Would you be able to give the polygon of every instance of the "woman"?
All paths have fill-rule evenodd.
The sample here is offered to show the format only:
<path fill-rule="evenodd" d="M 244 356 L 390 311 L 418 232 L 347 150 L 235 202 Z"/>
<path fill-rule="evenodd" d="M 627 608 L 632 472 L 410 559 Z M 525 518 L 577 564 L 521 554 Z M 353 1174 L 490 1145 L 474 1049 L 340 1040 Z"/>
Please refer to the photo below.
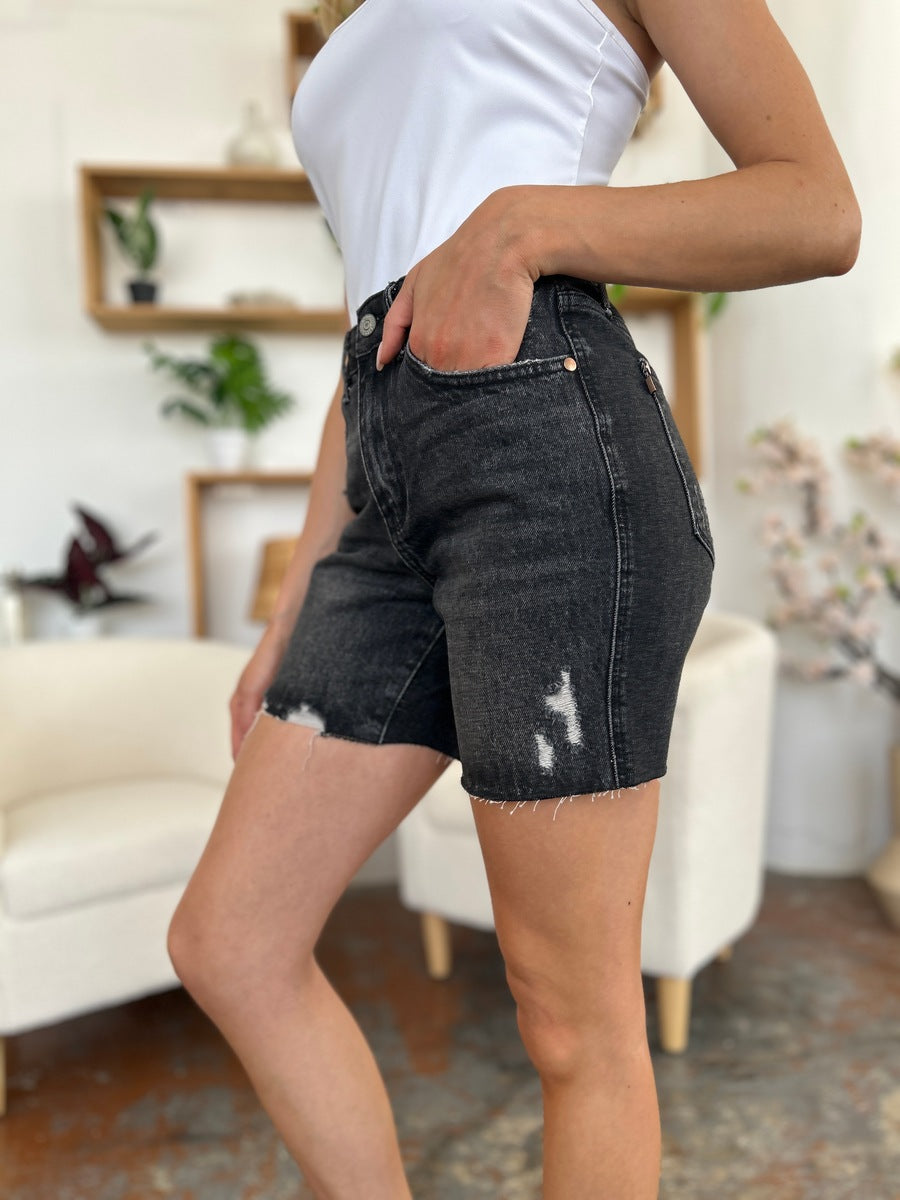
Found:
<path fill-rule="evenodd" d="M 658 1104 L 647 1037 L 640 966 L 641 911 L 680 671 L 709 595 L 715 553 L 700 488 L 655 376 L 599 280 L 699 291 L 758 288 L 847 272 L 857 256 L 861 220 L 854 193 L 805 73 L 762 0 L 367 0 L 344 18 L 323 4 L 331 36 L 299 87 L 292 116 L 296 145 L 345 258 L 348 323 L 340 379 L 325 423 L 307 517 L 274 614 L 231 699 L 234 768 L 213 833 L 172 922 L 168 949 L 180 977 L 238 1054 L 264 1105 L 318 1196 L 332 1200 L 397 1200 L 410 1196 L 386 1089 L 360 1028 L 322 973 L 312 952 L 323 924 L 350 879 L 456 757 L 460 758 L 488 875 L 497 931 L 524 1045 L 540 1076 L 544 1106 L 544 1200 L 649 1200 L 657 1195 L 661 1154 Z M 640 187 L 605 186 L 665 59 L 737 169 L 711 178 Z"/>

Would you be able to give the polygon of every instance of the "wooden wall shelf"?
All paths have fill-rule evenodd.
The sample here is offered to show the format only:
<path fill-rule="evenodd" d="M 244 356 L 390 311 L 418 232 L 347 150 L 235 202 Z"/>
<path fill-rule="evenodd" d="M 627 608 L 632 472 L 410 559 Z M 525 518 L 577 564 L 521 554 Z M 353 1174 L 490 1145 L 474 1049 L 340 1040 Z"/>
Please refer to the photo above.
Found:
<path fill-rule="evenodd" d="M 91 315 L 105 329 L 118 332 L 207 330 L 229 330 L 236 329 L 268 332 L 342 333 L 346 327 L 346 317 L 343 311 L 246 306 L 218 309 L 178 308 L 155 305 L 116 306 L 97 304 L 90 308 Z"/>
<path fill-rule="evenodd" d="M 285 82 L 288 109 L 290 113 L 294 95 L 305 67 L 324 45 L 326 40 L 322 33 L 313 13 L 309 11 L 290 11 L 285 14 L 286 40 Z"/>
<path fill-rule="evenodd" d="M 110 305 L 103 297 L 102 244 L 101 233 L 104 203 L 108 199 L 138 197 L 145 187 L 153 187 L 157 199 L 292 204 L 318 204 L 308 176 L 302 171 L 233 167 L 103 166 L 85 164 L 80 167 L 82 226 L 84 254 L 84 302 L 86 310 L 105 329 L 117 331 L 140 331 L 250 328 L 260 331 L 291 332 L 342 332 L 346 324 L 344 309 L 327 310 L 275 307 L 176 308 L 158 304 Z"/>

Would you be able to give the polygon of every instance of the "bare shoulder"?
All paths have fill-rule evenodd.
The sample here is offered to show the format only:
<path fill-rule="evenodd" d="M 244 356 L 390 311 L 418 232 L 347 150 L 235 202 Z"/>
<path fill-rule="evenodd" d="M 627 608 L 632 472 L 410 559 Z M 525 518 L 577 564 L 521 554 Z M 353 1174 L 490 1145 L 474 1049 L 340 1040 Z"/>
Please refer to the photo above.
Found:
<path fill-rule="evenodd" d="M 851 186 L 807 73 L 764 0 L 606 0 L 602 0 L 612 20 L 614 9 L 640 27 L 661 60 L 670 66 L 710 131 L 737 167 L 773 160 L 800 162 L 829 178 L 847 194 Z"/>

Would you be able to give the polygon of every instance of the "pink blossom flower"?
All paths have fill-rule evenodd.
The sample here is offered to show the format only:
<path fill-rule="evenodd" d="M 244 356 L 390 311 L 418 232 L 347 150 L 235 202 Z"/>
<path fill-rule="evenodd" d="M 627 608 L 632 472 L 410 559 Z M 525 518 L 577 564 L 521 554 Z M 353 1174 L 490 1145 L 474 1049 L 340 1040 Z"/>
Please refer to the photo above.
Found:
<path fill-rule="evenodd" d="M 871 659 L 860 659 L 849 667 L 846 674 L 856 681 L 865 685 L 869 685 L 875 682 L 876 676 L 876 669 L 874 664 Z"/>

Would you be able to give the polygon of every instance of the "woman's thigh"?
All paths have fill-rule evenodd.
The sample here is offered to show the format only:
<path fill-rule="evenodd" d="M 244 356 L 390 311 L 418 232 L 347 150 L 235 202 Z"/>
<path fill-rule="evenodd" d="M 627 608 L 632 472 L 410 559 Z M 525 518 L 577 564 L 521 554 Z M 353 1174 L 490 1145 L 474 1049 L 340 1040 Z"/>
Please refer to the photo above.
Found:
<path fill-rule="evenodd" d="M 261 711 L 242 744 L 212 832 L 173 918 L 169 944 L 183 949 L 182 961 L 208 974 L 220 963 L 237 985 L 241 969 L 291 972 L 309 958 L 329 912 L 359 867 L 394 829 L 445 769 L 450 758 L 427 746 L 401 743 L 371 745 L 339 737 L 323 737 L 314 728 L 281 720 Z"/>
<path fill-rule="evenodd" d="M 640 965 L 642 915 L 648 870 L 657 824 L 660 783 L 658 779 L 631 791 L 582 795 L 521 805 L 471 803 L 485 864 L 499 944 L 505 960 L 510 986 L 525 1020 L 565 1036 L 566 1031 L 597 1032 L 606 1037 L 629 1037 L 640 1042 L 644 1036 L 644 1012 Z"/>

